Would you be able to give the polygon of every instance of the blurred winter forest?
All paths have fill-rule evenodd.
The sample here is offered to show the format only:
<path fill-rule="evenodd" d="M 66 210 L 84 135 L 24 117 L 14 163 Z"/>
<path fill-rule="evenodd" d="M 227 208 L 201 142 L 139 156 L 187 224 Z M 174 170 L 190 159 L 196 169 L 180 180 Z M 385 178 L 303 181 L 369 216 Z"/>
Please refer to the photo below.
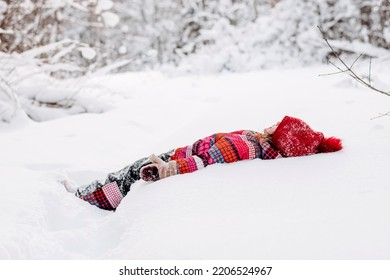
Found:
<path fill-rule="evenodd" d="M 103 106 L 92 106 L 89 98 L 79 99 L 74 96 L 92 96 L 101 89 L 89 82 L 93 76 L 114 72 L 155 70 L 181 73 L 217 73 L 226 71 L 241 72 L 277 67 L 294 67 L 326 62 L 332 54 L 317 28 L 319 24 L 338 52 L 348 55 L 362 55 L 367 58 L 389 58 L 390 42 L 390 0 L 384 0 L 163 0 L 0 0 L 0 121 L 10 121 L 18 109 L 22 108 L 30 118 L 40 121 L 47 119 L 42 112 L 43 108 L 59 108 L 69 113 L 96 112 L 104 110 Z"/>

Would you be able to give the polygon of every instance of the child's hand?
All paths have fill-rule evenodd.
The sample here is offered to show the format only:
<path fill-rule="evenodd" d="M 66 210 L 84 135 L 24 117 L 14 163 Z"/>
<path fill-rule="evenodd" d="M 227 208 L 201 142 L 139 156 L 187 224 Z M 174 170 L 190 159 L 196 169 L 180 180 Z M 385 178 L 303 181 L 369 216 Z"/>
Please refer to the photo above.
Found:
<path fill-rule="evenodd" d="M 146 166 L 145 166 L 140 170 L 141 174 L 141 178 L 146 181 L 157 181 L 158 179 L 162 179 L 177 174 L 177 170 L 176 161 L 173 161 L 165 162 L 155 155 L 154 154 L 149 158 L 152 162 L 153 163 Z"/>

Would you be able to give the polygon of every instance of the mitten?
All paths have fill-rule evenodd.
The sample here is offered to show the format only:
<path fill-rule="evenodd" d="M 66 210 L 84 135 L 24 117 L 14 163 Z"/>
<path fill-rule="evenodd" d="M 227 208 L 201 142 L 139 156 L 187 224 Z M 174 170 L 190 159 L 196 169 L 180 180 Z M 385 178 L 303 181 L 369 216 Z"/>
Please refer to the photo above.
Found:
<path fill-rule="evenodd" d="M 147 165 L 141 168 L 140 173 L 142 179 L 146 181 L 156 181 L 177 174 L 177 168 L 176 161 L 173 161 L 165 162 L 155 155 L 154 154 L 149 158 L 152 162 L 152 164 Z"/>

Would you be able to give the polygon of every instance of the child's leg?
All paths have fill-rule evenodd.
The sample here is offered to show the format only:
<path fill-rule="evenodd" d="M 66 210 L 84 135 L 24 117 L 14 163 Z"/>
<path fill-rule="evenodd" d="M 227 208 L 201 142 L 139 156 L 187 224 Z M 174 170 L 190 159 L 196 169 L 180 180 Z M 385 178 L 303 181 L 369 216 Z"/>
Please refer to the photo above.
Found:
<path fill-rule="evenodd" d="M 139 160 L 117 172 L 109 173 L 104 181 L 94 181 L 89 184 L 78 188 L 75 194 L 78 197 L 100 208 L 107 210 L 115 210 L 123 198 L 130 191 L 131 185 L 140 179 L 140 170 L 142 167 L 151 163 L 150 158 L 143 158 Z M 172 151 L 159 155 L 162 160 L 168 162 L 173 152 Z"/>

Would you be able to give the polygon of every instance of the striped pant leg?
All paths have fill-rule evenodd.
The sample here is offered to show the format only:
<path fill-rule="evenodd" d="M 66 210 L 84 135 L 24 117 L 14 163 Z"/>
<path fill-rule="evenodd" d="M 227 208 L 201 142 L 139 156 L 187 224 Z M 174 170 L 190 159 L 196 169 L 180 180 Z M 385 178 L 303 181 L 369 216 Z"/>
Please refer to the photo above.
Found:
<path fill-rule="evenodd" d="M 130 190 L 132 184 L 141 179 L 140 178 L 140 170 L 142 167 L 151 163 L 150 158 L 142 158 L 116 172 L 109 173 L 104 181 L 96 180 L 87 185 L 81 186 L 76 192 L 76 196 L 100 208 L 107 210 L 115 210 L 122 200 Z M 162 160 L 168 162 L 174 151 L 173 150 L 159 155 Z"/>

